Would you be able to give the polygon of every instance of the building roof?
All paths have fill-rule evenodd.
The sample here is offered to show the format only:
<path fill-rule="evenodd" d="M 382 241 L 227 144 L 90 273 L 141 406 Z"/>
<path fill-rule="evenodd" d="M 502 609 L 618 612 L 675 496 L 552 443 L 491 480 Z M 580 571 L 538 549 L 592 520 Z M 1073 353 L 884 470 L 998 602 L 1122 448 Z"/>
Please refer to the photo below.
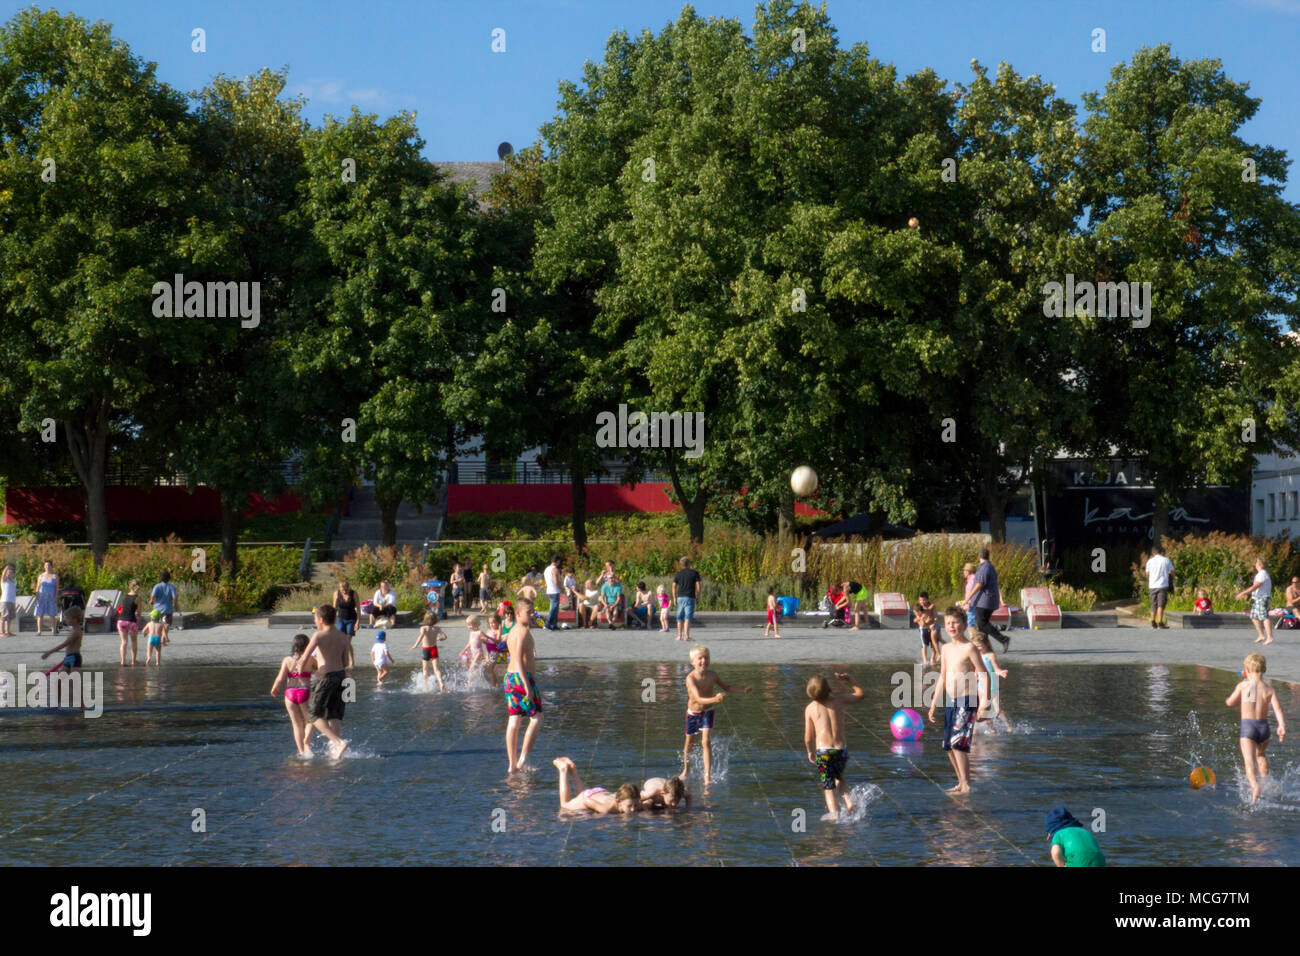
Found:
<path fill-rule="evenodd" d="M 434 162 L 435 166 L 445 174 L 452 182 L 469 186 L 481 199 L 490 188 L 492 175 L 504 171 L 504 163 L 499 161 L 488 162 Z"/>

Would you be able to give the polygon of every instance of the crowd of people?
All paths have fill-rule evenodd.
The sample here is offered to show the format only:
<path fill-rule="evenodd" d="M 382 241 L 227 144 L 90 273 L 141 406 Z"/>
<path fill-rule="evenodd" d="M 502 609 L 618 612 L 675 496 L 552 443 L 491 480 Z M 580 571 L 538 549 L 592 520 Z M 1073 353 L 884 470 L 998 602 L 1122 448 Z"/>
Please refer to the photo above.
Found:
<path fill-rule="evenodd" d="M 574 629 L 596 629 L 603 625 L 611 629 L 642 629 L 670 633 L 669 615 L 674 609 L 678 640 L 689 641 L 691 626 L 703 586 L 702 578 L 687 556 L 682 557 L 670 585 L 659 585 L 652 590 L 644 580 L 638 580 L 630 595 L 612 561 L 605 561 L 601 572 L 579 581 L 572 566 L 564 567 L 562 558 L 556 554 L 544 568 L 534 566 L 506 593 L 516 599 L 525 599 L 536 603 L 544 592 L 547 603 L 547 614 L 535 622 L 548 631 L 569 629 L 568 621 L 561 621 L 561 616 L 572 616 Z M 470 584 L 472 568 L 455 559 L 448 583 L 449 590 L 448 613 L 489 615 L 498 597 L 498 590 L 487 564 L 482 565 L 476 578 L 477 602 L 473 600 Z"/>

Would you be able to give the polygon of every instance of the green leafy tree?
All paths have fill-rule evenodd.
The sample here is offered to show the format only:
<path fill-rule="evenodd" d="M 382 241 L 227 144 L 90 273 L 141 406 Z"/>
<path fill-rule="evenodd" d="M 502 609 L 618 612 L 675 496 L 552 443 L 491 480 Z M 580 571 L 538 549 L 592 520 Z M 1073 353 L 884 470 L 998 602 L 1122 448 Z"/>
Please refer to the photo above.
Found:
<path fill-rule="evenodd" d="M 298 388 L 289 359 L 303 324 L 300 297 L 295 294 L 297 254 L 307 236 L 301 222 L 293 216 L 304 174 L 302 100 L 281 100 L 286 75 L 265 70 L 243 80 L 219 76 L 197 96 L 196 110 L 201 147 L 197 155 L 203 171 L 201 232 L 192 245 L 193 264 L 187 278 L 259 283 L 257 324 L 233 317 L 205 319 L 206 347 L 191 357 L 191 371 L 161 414 L 155 430 L 173 452 L 173 463 L 193 484 L 205 484 L 219 490 L 221 503 L 221 564 L 236 571 L 240 517 L 252 493 L 272 495 L 285 489 L 283 466 L 302 439 L 303 421 L 296 408 Z"/>
<path fill-rule="evenodd" d="M 314 487 L 334 493 L 359 470 L 375 483 L 385 545 L 396 541 L 396 512 L 402 500 L 425 501 L 436 491 L 438 467 L 454 452 L 454 428 L 443 407 L 442 391 L 451 381 L 454 355 L 465 332 L 463 303 L 482 288 L 476 272 L 476 211 L 468 194 L 444 182 L 438 170 L 419 156 L 423 144 L 408 113 L 382 121 L 354 110 L 346 122 L 331 118 L 305 138 L 307 173 L 301 210 L 315 240 L 305 268 L 316 297 L 318 320 L 302 332 L 293 364 L 311 401 L 301 411 L 315 430 L 303 456 Z M 356 426 L 356 443 L 344 441 L 347 418 Z"/>
<path fill-rule="evenodd" d="M 940 414 L 951 421 L 958 468 L 972 477 L 994 541 L 1005 541 L 1007 506 L 1018 491 L 1057 451 L 1087 443 L 1086 407 L 1076 375 L 1074 357 L 1085 345 L 1077 322 L 1044 316 L 1044 282 L 1062 278 L 1079 244 L 1077 222 L 1082 210 L 1079 137 L 1072 104 L 1055 96 L 1051 85 L 1036 77 L 1022 78 L 1004 63 L 993 80 L 979 63 L 973 63 L 974 80 L 961 90 L 955 118 L 958 150 L 944 172 L 960 250 L 952 348 L 936 392 Z"/>
<path fill-rule="evenodd" d="M 1138 327 L 1126 317 L 1101 317 L 1097 307 L 1081 318 L 1088 340 L 1078 363 L 1101 431 L 1123 455 L 1139 456 L 1156 489 L 1154 532 L 1157 540 L 1167 531 L 1169 510 L 1188 491 L 1210 482 L 1245 480 L 1255 456 L 1281 446 L 1296 447 L 1296 345 L 1280 333 L 1278 318 L 1294 327 L 1300 309 L 1294 292 L 1300 285 L 1300 209 L 1282 198 L 1288 162 L 1283 151 L 1243 140 L 1239 131 L 1261 107 L 1244 85 L 1225 76 L 1218 60 L 1181 61 L 1163 46 L 1140 50 L 1129 63 L 1116 66 L 1103 94 L 1087 94 L 1084 152 L 1091 280 L 1151 283 L 1149 326 Z"/>
<path fill-rule="evenodd" d="M 0 398 L 17 407 L 21 432 L 34 433 L 47 418 L 57 422 L 57 437 L 79 477 L 86 499 L 86 525 L 96 562 L 103 560 L 109 531 L 104 495 L 110 447 L 131 438 L 144 411 L 164 405 L 177 382 L 170 377 L 177 357 L 196 351 L 204 338 L 199 324 L 154 316 L 152 286 L 182 270 L 193 204 L 193 132 L 184 97 L 156 79 L 154 64 L 141 62 L 104 24 L 32 9 L 21 12 L 0 28 L 0 335 L 7 345 L 0 357 Z"/>

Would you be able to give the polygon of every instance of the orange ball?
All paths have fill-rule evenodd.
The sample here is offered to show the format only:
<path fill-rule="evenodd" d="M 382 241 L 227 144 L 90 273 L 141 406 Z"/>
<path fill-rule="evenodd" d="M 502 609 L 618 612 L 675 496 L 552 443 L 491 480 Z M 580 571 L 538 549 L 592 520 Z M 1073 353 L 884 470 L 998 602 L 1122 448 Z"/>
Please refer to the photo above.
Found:
<path fill-rule="evenodd" d="M 1200 789 L 1207 786 L 1214 787 L 1217 782 L 1216 774 L 1208 767 L 1201 766 L 1193 769 L 1189 777 L 1189 782 L 1193 789 Z"/>

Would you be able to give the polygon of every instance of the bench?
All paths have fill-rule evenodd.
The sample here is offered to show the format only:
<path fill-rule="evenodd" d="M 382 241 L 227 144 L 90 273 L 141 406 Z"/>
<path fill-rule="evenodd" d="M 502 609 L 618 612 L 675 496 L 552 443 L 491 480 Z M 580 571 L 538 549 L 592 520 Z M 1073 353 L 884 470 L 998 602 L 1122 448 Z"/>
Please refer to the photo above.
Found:
<path fill-rule="evenodd" d="M 875 614 L 882 628 L 899 628 L 904 629 L 910 626 L 911 620 L 911 613 L 909 605 L 901 593 L 886 593 L 876 592 L 873 599 Z"/>

